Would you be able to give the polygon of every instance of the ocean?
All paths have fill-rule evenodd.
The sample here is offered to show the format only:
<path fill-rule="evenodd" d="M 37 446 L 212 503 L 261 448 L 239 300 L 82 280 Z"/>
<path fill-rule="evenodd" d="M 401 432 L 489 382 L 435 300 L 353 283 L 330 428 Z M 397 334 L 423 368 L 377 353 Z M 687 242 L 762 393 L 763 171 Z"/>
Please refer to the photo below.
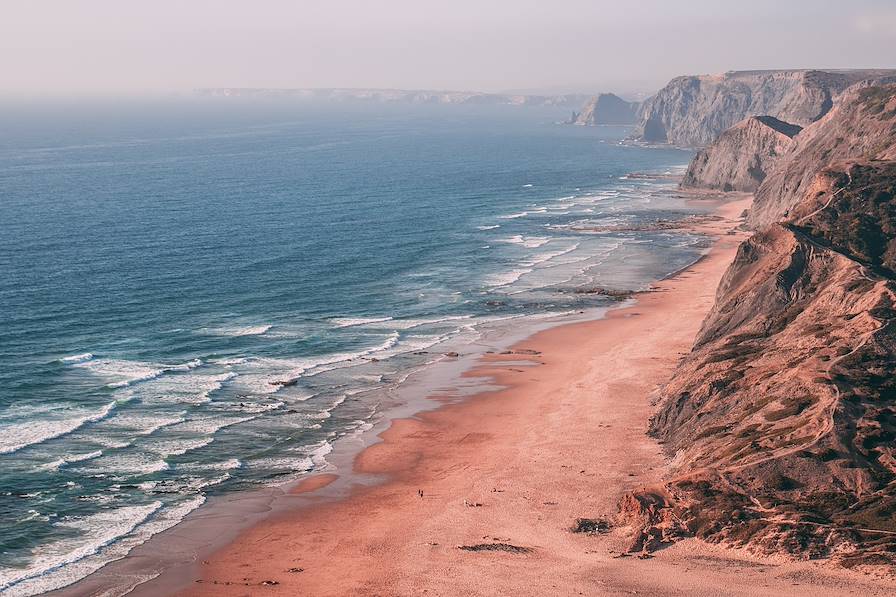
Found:
<path fill-rule="evenodd" d="M 0 119 L 0 594 L 29 595 L 69 585 L 170 527 L 216 496 L 287 483 L 328 466 L 327 456 L 340 439 L 368 434 L 409 378 L 452 358 L 445 353 L 475 351 L 486 329 L 522 329 L 536 318 L 561 318 L 617 304 L 596 289 L 637 290 L 695 261 L 707 247 L 705 238 L 650 225 L 697 212 L 676 195 L 669 174 L 681 173 L 689 152 L 625 145 L 626 127 L 561 127 L 565 109 L 509 106 L 294 104 L 220 98 L 1 106 Z"/>

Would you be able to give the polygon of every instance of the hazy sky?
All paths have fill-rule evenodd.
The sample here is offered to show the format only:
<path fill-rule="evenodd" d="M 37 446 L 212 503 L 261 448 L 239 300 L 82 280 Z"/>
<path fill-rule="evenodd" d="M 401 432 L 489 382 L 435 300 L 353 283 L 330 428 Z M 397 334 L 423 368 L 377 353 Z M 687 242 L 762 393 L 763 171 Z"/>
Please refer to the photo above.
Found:
<path fill-rule="evenodd" d="M 742 69 L 786 67 L 896 67 L 896 0 L 441 0 L 0 0 L 0 92 L 12 94 L 133 92 L 183 90 L 199 87 L 398 87 L 497 91 L 515 89 L 600 91 L 653 89 L 675 75 Z"/>

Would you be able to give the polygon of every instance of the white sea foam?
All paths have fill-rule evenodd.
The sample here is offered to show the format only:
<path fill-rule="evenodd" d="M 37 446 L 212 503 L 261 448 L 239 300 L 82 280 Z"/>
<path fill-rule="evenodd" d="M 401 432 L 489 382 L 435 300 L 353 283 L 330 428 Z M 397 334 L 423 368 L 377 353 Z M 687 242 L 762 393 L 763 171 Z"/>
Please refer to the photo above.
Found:
<path fill-rule="evenodd" d="M 107 420 L 107 424 L 116 428 L 127 430 L 137 435 L 149 435 L 161 429 L 185 421 L 186 411 L 181 411 L 177 413 L 164 414 L 142 413 L 119 413 Z"/>
<path fill-rule="evenodd" d="M 160 439 L 142 444 L 140 446 L 165 458 L 172 456 L 177 456 L 185 454 L 190 451 L 204 447 L 210 444 L 214 441 L 214 437 L 202 437 L 204 438 L 181 439 Z"/>
<path fill-rule="evenodd" d="M 546 244 L 551 241 L 551 237 L 539 237 L 535 236 L 531 237 L 524 237 L 521 235 L 515 235 L 502 240 L 507 243 L 516 244 L 529 248 L 538 248 Z"/>
<path fill-rule="evenodd" d="M 332 452 L 333 446 L 328 442 L 324 441 L 308 453 L 315 466 L 321 467 L 327 464 L 325 457 Z"/>
<path fill-rule="evenodd" d="M 473 315 L 457 315 L 455 316 L 449 316 L 428 318 L 406 319 L 399 319 L 393 320 L 389 325 L 395 329 L 403 330 L 412 329 L 417 327 L 430 326 L 438 326 L 442 324 L 464 320 L 471 319 Z"/>
<path fill-rule="evenodd" d="M 526 268 L 521 268 L 514 270 L 491 275 L 486 280 L 486 285 L 497 288 L 510 285 L 518 281 L 523 276 L 532 272 L 532 269 Z"/>
<path fill-rule="evenodd" d="M 499 223 L 495 225 L 481 225 L 476 227 L 478 230 L 483 231 L 495 229 L 500 228 L 500 227 Z"/>
<path fill-rule="evenodd" d="M 78 410 L 70 411 L 70 416 L 64 418 L 36 419 L 8 424 L 0 426 L 0 454 L 11 453 L 26 447 L 42 443 L 46 441 L 66 435 L 89 423 L 98 421 L 106 417 L 115 408 L 116 402 L 111 402 L 94 411 Z"/>
<path fill-rule="evenodd" d="M 106 455 L 89 461 L 86 466 L 79 466 L 72 470 L 83 475 L 109 475 L 131 477 L 143 476 L 163 471 L 169 469 L 169 465 L 156 454 L 149 452 L 130 451 Z"/>
<path fill-rule="evenodd" d="M 202 328 L 201 332 L 213 335 L 236 337 L 262 335 L 268 332 L 274 326 L 270 325 L 250 325 L 248 326 L 220 327 L 216 328 Z"/>
<path fill-rule="evenodd" d="M 210 361 L 215 364 L 227 367 L 244 363 L 247 361 L 247 357 L 234 357 L 232 358 L 227 358 L 217 359 Z"/>
<path fill-rule="evenodd" d="M 151 537 L 174 526 L 191 512 L 203 504 L 206 499 L 202 496 L 196 496 L 177 503 L 165 505 L 158 501 L 148 505 L 127 507 L 107 511 L 72 521 L 63 521 L 60 525 L 83 531 L 81 537 L 61 540 L 47 546 L 42 546 L 39 554 L 25 571 L 17 570 L 20 579 L 3 592 L 4 597 L 10 596 L 21 597 L 35 595 L 63 587 L 99 569 L 107 563 L 124 557 L 135 547 L 145 542 Z M 90 537 L 91 541 L 84 543 L 80 540 L 85 536 Z M 0 572 L 0 584 L 4 581 Z"/>
<path fill-rule="evenodd" d="M 534 256 L 533 258 L 525 262 L 524 265 L 529 266 L 533 266 L 540 265 L 572 252 L 576 250 L 580 247 L 580 243 L 576 243 L 571 246 L 563 249 Z"/>
<path fill-rule="evenodd" d="M 182 364 L 170 365 L 163 365 L 143 362 L 113 359 L 94 359 L 86 361 L 78 362 L 74 366 L 86 369 L 91 373 L 107 380 L 108 386 L 114 388 L 125 387 L 140 382 L 156 378 L 166 372 L 181 371 L 186 371 L 200 366 L 202 362 L 197 359 Z"/>
<path fill-rule="evenodd" d="M 205 436 L 210 436 L 225 428 L 255 419 L 258 416 L 227 417 L 213 416 L 194 419 L 186 421 L 171 428 L 171 433 L 190 433 Z"/>
<path fill-rule="evenodd" d="M 313 459 L 304 455 L 294 455 L 292 456 L 282 456 L 259 459 L 251 462 L 248 466 L 253 469 L 259 469 L 265 471 L 274 471 L 281 474 L 286 473 L 294 473 L 291 475 L 280 477 L 268 484 L 272 486 L 282 485 L 293 480 L 297 474 L 301 474 L 312 471 L 315 467 Z"/>
<path fill-rule="evenodd" d="M 212 393 L 222 388 L 225 383 L 237 377 L 236 373 L 232 371 L 222 373 L 208 374 L 199 372 L 169 376 L 163 376 L 147 382 L 139 388 L 139 394 L 144 397 L 144 401 L 156 403 L 202 404 L 210 401 Z"/>
<path fill-rule="evenodd" d="M 247 361 L 246 372 L 241 372 L 235 383 L 255 394 L 270 394 L 278 391 L 291 382 L 303 376 L 312 376 L 324 370 L 334 369 L 333 365 L 347 365 L 389 349 L 397 344 L 400 336 L 398 332 L 393 332 L 380 344 L 354 352 L 338 353 L 303 359 L 258 358 Z"/>
<path fill-rule="evenodd" d="M 39 467 L 44 470 L 57 470 L 61 467 L 72 463 L 81 462 L 102 456 L 103 452 L 102 449 L 86 453 L 67 455 Z"/>
<path fill-rule="evenodd" d="M 147 505 L 125 507 L 104 511 L 81 518 L 60 521 L 55 525 L 77 532 L 77 537 L 66 538 L 42 545 L 32 552 L 33 556 L 25 568 L 0 568 L 0 589 L 7 595 L 32 595 L 65 585 L 33 582 L 26 586 L 18 586 L 31 579 L 36 580 L 42 576 L 95 554 L 105 547 L 131 532 L 162 507 L 162 503 L 157 501 Z"/>
<path fill-rule="evenodd" d="M 339 328 L 343 328 L 368 325 L 373 324 L 386 322 L 392 320 L 392 317 L 380 317 L 376 318 L 334 318 L 330 320 Z"/>
<path fill-rule="evenodd" d="M 242 467 L 242 462 L 236 458 L 232 458 L 224 461 L 212 463 L 183 463 L 177 465 L 176 470 L 181 471 L 193 471 L 216 470 L 220 470 L 225 471 L 237 469 Z"/>
<path fill-rule="evenodd" d="M 416 335 L 409 335 L 393 346 L 376 354 L 376 357 L 381 360 L 386 360 L 399 355 L 415 352 L 424 351 L 445 341 L 450 338 L 450 335 L 427 335 L 420 334 Z M 320 367 L 308 375 L 312 376 L 338 367 Z"/>
<path fill-rule="evenodd" d="M 516 219 L 524 217 L 530 214 L 529 213 L 528 211 L 524 211 L 518 213 L 506 215 L 498 216 L 501 219 Z"/>
<path fill-rule="evenodd" d="M 61 362 L 70 363 L 83 361 L 88 360 L 93 358 L 93 354 L 88 352 L 86 353 L 78 354 L 65 357 L 60 359 Z"/>

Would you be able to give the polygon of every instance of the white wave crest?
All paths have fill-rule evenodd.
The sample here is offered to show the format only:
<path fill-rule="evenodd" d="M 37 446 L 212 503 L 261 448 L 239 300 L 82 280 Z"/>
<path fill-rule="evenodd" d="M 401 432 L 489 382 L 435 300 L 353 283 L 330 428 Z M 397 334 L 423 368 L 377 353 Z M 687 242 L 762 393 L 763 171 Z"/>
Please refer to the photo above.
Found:
<path fill-rule="evenodd" d="M 185 371 L 201 366 L 201 361 L 197 359 L 181 364 L 169 365 L 114 359 L 94 359 L 86 361 L 78 362 L 74 366 L 86 369 L 91 373 L 107 380 L 107 386 L 113 388 L 125 387 L 140 382 L 156 378 L 166 372 L 177 371 Z"/>
<path fill-rule="evenodd" d="M 7 595 L 31 595 L 65 585 L 59 584 L 47 586 L 20 587 L 18 591 L 16 586 L 25 581 L 42 576 L 95 554 L 118 539 L 130 533 L 162 507 L 162 503 L 158 501 L 146 505 L 125 507 L 104 511 L 82 518 L 60 521 L 56 526 L 69 529 L 77 533 L 76 537 L 61 539 L 41 546 L 39 550 L 35 550 L 34 556 L 26 567 L 0 569 L 0 589 Z"/>
<path fill-rule="evenodd" d="M 69 417 L 40 420 L 31 420 L 24 422 L 18 422 L 0 426 L 0 454 L 12 453 L 26 447 L 42 443 L 46 441 L 66 435 L 88 423 L 99 421 L 107 416 L 115 408 L 116 402 L 111 402 L 95 411 L 73 411 Z"/>
<path fill-rule="evenodd" d="M 549 237 L 524 237 L 521 235 L 515 235 L 502 240 L 502 242 L 521 245 L 527 248 L 538 248 L 553 240 Z"/>
<path fill-rule="evenodd" d="M 78 362 L 92 359 L 94 355 L 91 353 L 87 352 L 84 353 L 68 356 L 61 358 L 60 361 L 66 363 Z"/>
<path fill-rule="evenodd" d="M 330 320 L 339 328 L 361 326 L 391 321 L 393 317 L 380 317 L 378 318 L 334 318 Z"/>
<path fill-rule="evenodd" d="M 486 285 L 496 288 L 508 286 L 518 281 L 523 276 L 532 272 L 532 269 L 526 268 L 521 268 L 508 272 L 504 272 L 491 275 L 486 281 Z"/>
<path fill-rule="evenodd" d="M 270 325 L 252 325 L 248 326 L 242 326 L 211 328 L 205 328 L 199 331 L 212 335 L 236 337 L 262 335 L 268 332 L 274 326 Z"/>

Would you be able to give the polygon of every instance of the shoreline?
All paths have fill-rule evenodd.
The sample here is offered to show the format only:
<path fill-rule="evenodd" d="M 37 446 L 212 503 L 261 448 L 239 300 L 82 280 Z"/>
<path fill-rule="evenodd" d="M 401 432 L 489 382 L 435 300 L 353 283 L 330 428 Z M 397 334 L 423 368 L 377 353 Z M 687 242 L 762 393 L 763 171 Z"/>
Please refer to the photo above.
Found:
<path fill-rule="evenodd" d="M 661 481 L 668 462 L 659 445 L 645 434 L 654 391 L 672 372 L 714 301 L 716 286 L 746 233 L 734 231 L 748 198 L 723 204 L 715 211 L 724 219 L 694 226 L 717 239 L 702 259 L 641 294 L 636 304 L 612 310 L 603 319 L 551 327 L 515 344 L 508 353 L 487 355 L 462 376 L 502 386 L 407 418 L 395 419 L 377 442 L 356 456 L 354 472 L 384 476 L 385 482 L 355 488 L 349 497 L 284 512 L 256 524 L 193 569 L 193 576 L 161 587 L 139 586 L 132 594 L 234 595 L 269 591 L 276 594 L 440 594 L 670 594 L 677 590 L 691 594 L 755 594 L 757 587 L 789 585 L 791 594 L 882 594 L 894 588 L 845 570 L 824 571 L 814 563 L 771 560 L 689 539 L 660 551 L 648 561 L 626 556 L 628 529 L 614 528 L 605 535 L 590 536 L 569 532 L 577 518 L 611 518 L 625 492 Z M 333 480 L 308 478 L 309 487 Z"/>
<path fill-rule="evenodd" d="M 500 352 L 542 330 L 602 318 L 613 306 L 594 306 L 580 311 L 519 318 L 523 330 L 498 325 L 482 327 L 479 339 L 472 343 L 446 344 L 444 349 L 461 352 L 455 356 L 444 355 L 436 361 L 414 368 L 384 403 L 382 417 L 361 433 L 346 435 L 333 443 L 324 467 L 277 485 L 215 495 L 174 526 L 154 535 L 120 559 L 114 560 L 68 585 L 51 590 L 43 594 L 63 597 L 100 594 L 105 597 L 140 594 L 154 595 L 170 593 L 191 577 L 194 563 L 220 550 L 246 530 L 284 512 L 292 512 L 320 503 L 346 499 L 358 488 L 384 483 L 386 475 L 362 472 L 353 467 L 359 453 L 380 441 L 381 432 L 386 431 L 394 421 L 415 416 L 499 387 L 493 380 L 464 378 L 464 374 L 485 354 Z M 444 393 L 446 384 L 450 385 L 450 395 Z M 632 299 L 627 299 L 619 304 L 628 304 Z"/>
<path fill-rule="evenodd" d="M 705 313 L 713 303 L 716 285 L 744 234 L 732 231 L 749 199 L 720 203 L 712 213 L 724 219 L 697 223 L 688 229 L 715 238 L 712 247 L 696 262 L 654 284 L 652 290 L 610 311 L 600 319 L 551 323 L 515 339 L 510 351 L 482 355 L 456 379 L 454 391 L 432 393 L 392 414 L 374 429 L 376 442 L 353 447 L 349 460 L 256 498 L 232 497 L 244 511 L 235 519 L 226 509 L 174 529 L 164 539 L 183 562 L 128 588 L 131 595 L 185 594 L 190 595 L 253 594 L 262 590 L 283 594 L 308 593 L 317 595 L 366 594 L 492 594 L 512 588 L 521 594 L 539 594 L 562 587 L 606 594 L 611 587 L 599 577 L 564 585 L 522 582 L 514 563 L 528 569 L 555 550 L 576 552 L 576 567 L 607 567 L 601 574 L 615 576 L 619 587 L 649 589 L 622 574 L 637 559 L 620 557 L 626 546 L 624 528 L 596 538 L 569 533 L 577 517 L 605 517 L 614 515 L 617 500 L 627 491 L 659 481 L 667 463 L 658 445 L 644 434 L 651 409 L 650 392 L 671 373 L 680 354 L 687 351 Z M 614 343 L 648 343 L 658 331 L 644 325 L 659 318 L 661 327 L 677 294 L 681 313 L 674 338 L 662 333 L 657 339 L 668 349 L 652 355 L 640 354 L 634 372 L 642 376 L 634 405 L 615 405 L 615 424 L 540 425 L 538 415 L 525 424 L 525 413 L 551 411 L 542 392 L 566 386 L 565 408 L 582 409 L 583 380 L 596 378 Z M 522 458 L 528 453 L 552 452 L 577 463 L 559 466 L 577 479 L 557 478 L 557 470 L 545 475 L 560 488 L 552 499 L 537 504 L 534 495 L 547 495 L 541 481 L 518 496 L 512 486 L 531 484 L 544 469 L 518 471 L 500 486 L 477 487 L 494 477 L 494 464 L 507 461 L 509 451 Z M 530 507 L 534 528 L 565 513 L 565 522 L 547 533 L 563 545 L 521 541 L 502 529 L 517 527 L 519 523 L 482 526 L 465 544 L 458 527 L 476 527 L 476 518 L 502 517 L 491 509 L 510 498 L 510 509 Z M 93 594 L 123 570 L 133 579 L 152 553 L 110 564 L 107 569 L 52 594 Z M 600 447 L 616 447 L 624 462 L 601 472 L 580 468 L 590 434 Z M 768 566 L 743 553 L 732 559 L 730 550 L 699 545 L 704 561 L 724 561 L 742 576 L 744 567 Z M 477 539 L 534 549 L 528 553 L 471 553 L 456 548 Z M 537 450 L 517 449 L 531 434 L 551 429 L 579 438 L 538 444 Z M 711 584 L 688 584 L 688 590 L 710 590 L 738 580 L 721 575 Z M 435 526 L 437 535 L 454 534 L 457 541 L 411 540 Z M 216 530 L 221 535 L 211 548 L 189 530 Z M 672 553 L 672 566 L 681 566 L 680 545 L 664 550 L 652 564 Z M 475 569 L 480 580 L 460 589 L 457 573 L 465 577 Z M 824 583 L 861 583 L 862 579 L 836 574 Z M 493 565 L 507 566 L 512 578 L 496 578 Z M 446 559 L 450 567 L 433 573 L 433 563 Z M 818 570 L 798 566 L 798 574 L 813 576 Z M 513 419 L 512 433 L 497 422 Z M 685 557 L 686 568 L 693 569 L 696 563 Z"/>

